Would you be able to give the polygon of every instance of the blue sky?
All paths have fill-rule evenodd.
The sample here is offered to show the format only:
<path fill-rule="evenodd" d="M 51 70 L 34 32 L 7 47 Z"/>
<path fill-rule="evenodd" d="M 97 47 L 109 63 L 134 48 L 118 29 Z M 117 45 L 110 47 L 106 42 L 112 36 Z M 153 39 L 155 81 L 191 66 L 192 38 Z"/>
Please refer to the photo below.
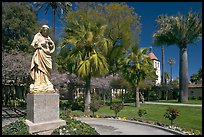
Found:
<path fill-rule="evenodd" d="M 179 12 L 186 15 L 189 10 L 200 12 L 202 11 L 202 2 L 127 2 L 128 6 L 134 7 L 135 11 L 141 18 L 142 29 L 141 30 L 139 47 L 150 47 L 152 44 L 153 40 L 152 35 L 154 31 L 155 27 L 155 21 L 158 15 L 165 14 L 171 16 L 171 15 L 175 15 Z M 196 42 L 197 46 L 193 45 L 189 45 L 188 48 L 188 68 L 189 78 L 193 73 L 197 73 L 197 72 L 202 66 L 202 40 Z M 175 78 L 179 76 L 179 50 L 177 46 L 175 45 L 171 45 L 173 46 L 165 47 L 165 63 L 164 68 L 165 66 L 165 72 L 171 73 L 170 72 L 170 67 L 168 63 L 168 59 L 171 57 L 175 59 L 176 63 L 176 64 L 173 65 L 173 78 Z M 42 9 L 38 15 L 38 17 L 39 21 L 45 23 L 51 27 L 52 25 L 52 18 L 51 9 L 46 16 L 44 13 Z M 153 52 L 161 62 L 161 47 L 159 47 L 153 46 Z M 59 37 L 62 29 L 62 25 L 56 17 L 56 32 Z"/>

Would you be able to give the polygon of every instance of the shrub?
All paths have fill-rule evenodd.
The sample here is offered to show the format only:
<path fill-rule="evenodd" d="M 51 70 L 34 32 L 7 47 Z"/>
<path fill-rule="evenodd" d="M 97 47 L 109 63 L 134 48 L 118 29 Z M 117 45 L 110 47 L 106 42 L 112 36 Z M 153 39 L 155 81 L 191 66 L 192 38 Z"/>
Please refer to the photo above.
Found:
<path fill-rule="evenodd" d="M 147 113 L 145 109 L 139 109 L 138 114 L 141 118 L 142 117 L 147 114 Z"/>
<path fill-rule="evenodd" d="M 2 130 L 2 135 L 31 135 L 28 130 L 28 127 L 25 123 L 25 119 L 19 118 L 21 119 L 16 120 L 15 122 L 11 123 L 10 124 L 3 127 Z"/>
<path fill-rule="evenodd" d="M 71 106 L 71 110 L 79 110 L 84 111 L 84 104 L 80 102 L 74 101 L 76 102 L 73 102 Z"/>
<path fill-rule="evenodd" d="M 123 109 L 123 107 L 122 103 L 113 103 L 110 107 L 110 109 L 114 111 L 115 113 L 116 118 L 117 117 L 119 112 Z"/>
<path fill-rule="evenodd" d="M 200 96 L 197 97 L 198 100 L 202 100 L 202 97 Z"/>
<path fill-rule="evenodd" d="M 91 102 L 90 105 L 90 110 L 92 111 L 93 115 L 93 117 L 95 117 L 94 113 L 98 111 L 101 106 L 101 102 L 99 101 L 93 101 L 95 102 Z"/>
<path fill-rule="evenodd" d="M 191 100 L 196 100 L 196 98 L 197 97 L 193 96 L 192 95 Z"/>
<path fill-rule="evenodd" d="M 15 98 L 17 99 L 12 99 L 8 101 L 8 106 L 13 107 L 18 107 L 25 108 L 26 106 L 26 101 L 23 99 Z"/>
<path fill-rule="evenodd" d="M 64 110 L 68 109 L 66 108 L 71 108 L 71 102 L 68 100 L 60 100 L 60 108 Z"/>
<path fill-rule="evenodd" d="M 165 114 L 164 115 L 165 118 L 168 118 L 171 122 L 171 127 L 173 124 L 173 122 L 177 117 L 178 116 L 180 115 L 178 110 L 177 109 L 172 107 L 168 107 Z"/>
<path fill-rule="evenodd" d="M 81 103 L 81 101 L 77 99 L 78 100 L 73 101 L 67 100 L 60 100 L 60 108 L 64 110 L 68 109 L 75 110 L 79 110 L 83 111 L 84 110 L 83 103 L 82 101 Z"/>
<path fill-rule="evenodd" d="M 159 100 L 159 96 L 157 92 L 155 91 L 149 91 L 149 95 L 148 100 L 151 101 L 158 101 Z"/>

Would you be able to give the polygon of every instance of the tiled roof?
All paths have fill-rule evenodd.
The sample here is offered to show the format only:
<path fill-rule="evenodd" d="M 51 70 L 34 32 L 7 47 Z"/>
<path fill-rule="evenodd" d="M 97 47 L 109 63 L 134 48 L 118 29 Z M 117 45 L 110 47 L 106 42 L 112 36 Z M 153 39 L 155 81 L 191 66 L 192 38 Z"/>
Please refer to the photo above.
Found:
<path fill-rule="evenodd" d="M 151 52 L 147 55 L 153 60 L 157 60 L 159 59 L 155 56 L 153 52 Z"/>

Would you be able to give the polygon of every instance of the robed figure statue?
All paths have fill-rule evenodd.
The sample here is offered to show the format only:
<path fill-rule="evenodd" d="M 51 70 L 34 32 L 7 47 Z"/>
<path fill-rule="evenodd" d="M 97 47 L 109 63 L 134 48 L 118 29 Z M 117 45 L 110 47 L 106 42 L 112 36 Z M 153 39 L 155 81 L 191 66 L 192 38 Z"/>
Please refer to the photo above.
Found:
<path fill-rule="evenodd" d="M 30 87 L 30 91 L 31 93 L 50 92 L 55 92 L 53 86 L 51 82 L 50 83 L 51 78 L 52 62 L 51 55 L 54 51 L 55 49 L 55 45 L 51 38 L 49 36 L 50 30 L 48 26 L 47 25 L 43 25 L 40 30 L 34 37 L 33 42 L 32 40 L 31 46 L 33 46 L 35 50 L 34 54 L 32 58 L 31 67 L 31 76 L 34 81 L 34 84 L 31 84 Z"/>

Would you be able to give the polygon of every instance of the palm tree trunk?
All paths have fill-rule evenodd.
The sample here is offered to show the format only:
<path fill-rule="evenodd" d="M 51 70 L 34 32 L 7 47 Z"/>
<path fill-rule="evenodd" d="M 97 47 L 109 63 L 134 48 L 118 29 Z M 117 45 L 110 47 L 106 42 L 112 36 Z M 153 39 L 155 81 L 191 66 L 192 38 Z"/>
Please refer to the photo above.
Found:
<path fill-rule="evenodd" d="M 165 80 L 164 79 L 164 46 L 162 46 L 162 77 L 161 84 L 163 85 Z"/>
<path fill-rule="evenodd" d="M 166 90 L 166 100 L 168 100 L 168 90 Z"/>
<path fill-rule="evenodd" d="M 179 69 L 179 90 L 180 94 L 179 95 L 179 100 L 177 101 L 182 102 L 188 102 L 188 66 L 187 51 L 187 46 L 184 46 L 180 47 L 180 62 L 179 66 L 180 64 Z"/>
<path fill-rule="evenodd" d="M 139 95 L 139 86 L 137 86 L 136 89 L 136 108 L 139 109 L 140 108 Z"/>
<path fill-rule="evenodd" d="M 52 8 L 52 32 L 53 32 L 53 40 L 56 46 L 56 39 L 55 39 L 55 14 L 56 14 L 56 10 L 54 8 Z M 54 51 L 54 53 L 52 54 L 52 60 L 53 60 L 53 63 L 52 64 L 53 64 L 53 70 L 55 71 L 56 70 L 56 64 L 55 63 L 56 63 L 56 50 Z M 56 49 L 57 49 L 57 48 Z"/>
<path fill-rule="evenodd" d="M 85 93 L 86 91 L 85 96 L 85 107 L 84 111 L 86 112 L 90 112 L 90 107 L 91 99 L 90 90 L 91 76 L 89 76 L 86 80 L 86 89 Z"/>
<path fill-rule="evenodd" d="M 170 82 L 172 82 L 172 65 L 170 65 L 171 77 Z"/>

